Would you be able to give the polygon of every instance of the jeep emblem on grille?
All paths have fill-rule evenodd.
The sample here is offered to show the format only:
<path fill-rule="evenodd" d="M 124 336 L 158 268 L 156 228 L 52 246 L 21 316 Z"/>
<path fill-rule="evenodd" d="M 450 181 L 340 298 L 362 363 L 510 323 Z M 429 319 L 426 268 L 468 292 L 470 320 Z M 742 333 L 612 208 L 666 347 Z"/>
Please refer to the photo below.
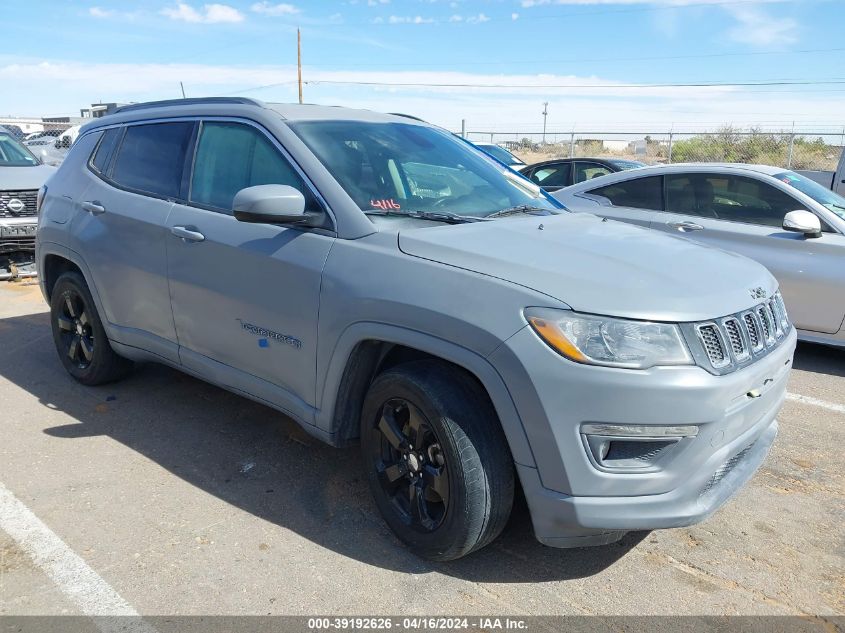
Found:
<path fill-rule="evenodd" d="M 750 293 L 753 299 L 764 299 L 767 297 L 767 293 L 765 289 L 761 287 L 758 287 L 750 289 Z"/>
<path fill-rule="evenodd" d="M 15 213 L 19 213 L 25 209 L 25 204 L 20 200 L 16 198 L 12 198 L 7 202 L 6 207 L 10 212 Z"/>

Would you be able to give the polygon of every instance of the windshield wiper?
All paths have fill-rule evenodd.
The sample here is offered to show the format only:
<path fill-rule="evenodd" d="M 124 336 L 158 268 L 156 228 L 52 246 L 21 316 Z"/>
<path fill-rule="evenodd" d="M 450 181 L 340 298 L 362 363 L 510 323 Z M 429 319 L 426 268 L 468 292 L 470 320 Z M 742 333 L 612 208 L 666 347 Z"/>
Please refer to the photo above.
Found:
<path fill-rule="evenodd" d="M 504 217 L 521 214 L 538 215 L 551 215 L 550 209 L 525 204 L 503 209 L 502 209 L 486 216 L 486 219 L 491 219 Z"/>
<path fill-rule="evenodd" d="M 456 224 L 487 221 L 487 218 L 483 217 L 464 216 L 449 212 L 443 211 L 421 211 L 389 210 L 371 209 L 363 212 L 367 215 L 407 217 Z"/>

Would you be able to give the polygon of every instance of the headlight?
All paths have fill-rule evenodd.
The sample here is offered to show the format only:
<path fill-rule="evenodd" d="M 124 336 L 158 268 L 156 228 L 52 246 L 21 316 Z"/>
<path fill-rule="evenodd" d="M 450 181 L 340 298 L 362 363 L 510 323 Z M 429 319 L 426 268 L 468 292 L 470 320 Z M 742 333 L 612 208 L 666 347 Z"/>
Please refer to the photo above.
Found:
<path fill-rule="evenodd" d="M 580 314 L 565 310 L 534 308 L 525 309 L 526 317 L 533 328 L 546 343 L 568 359 L 581 363 L 633 369 L 645 369 L 659 365 L 688 365 L 694 363 L 677 325 Z"/>

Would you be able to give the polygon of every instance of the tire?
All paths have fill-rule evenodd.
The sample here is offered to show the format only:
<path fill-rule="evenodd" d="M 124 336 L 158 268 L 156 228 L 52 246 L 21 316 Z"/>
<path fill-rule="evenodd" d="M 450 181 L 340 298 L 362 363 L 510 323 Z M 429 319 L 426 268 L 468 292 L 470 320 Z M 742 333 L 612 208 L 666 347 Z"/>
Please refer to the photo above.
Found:
<path fill-rule="evenodd" d="M 133 363 L 114 352 L 107 337 L 90 292 L 82 276 L 75 272 L 65 272 L 57 279 L 51 294 L 50 309 L 53 338 L 59 358 L 70 375 L 80 383 L 91 386 L 108 383 L 124 377 L 132 367 Z"/>
<path fill-rule="evenodd" d="M 388 526 L 417 555 L 431 560 L 442 561 L 457 559 L 485 546 L 498 536 L 508 521 L 514 497 L 514 466 L 498 418 L 485 392 L 467 373 L 446 363 L 426 360 L 406 363 L 387 370 L 374 380 L 364 401 L 361 423 L 361 447 L 367 478 L 376 503 Z"/>

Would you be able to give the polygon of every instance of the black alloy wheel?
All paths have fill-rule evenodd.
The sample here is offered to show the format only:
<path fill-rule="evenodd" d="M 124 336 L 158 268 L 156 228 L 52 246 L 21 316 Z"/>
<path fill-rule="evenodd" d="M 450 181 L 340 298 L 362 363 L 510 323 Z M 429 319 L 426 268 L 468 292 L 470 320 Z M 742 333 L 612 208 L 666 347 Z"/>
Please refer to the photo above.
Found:
<path fill-rule="evenodd" d="M 425 532 L 432 532 L 441 525 L 447 513 L 449 502 L 449 473 L 445 457 L 432 427 L 418 407 L 403 398 L 393 398 L 383 404 L 377 428 L 381 435 L 380 445 L 372 444 L 377 453 L 374 457 L 380 485 L 405 523 L 414 529 Z"/>
<path fill-rule="evenodd" d="M 51 328 L 56 349 L 61 362 L 70 375 L 80 383 L 91 386 L 107 383 L 124 377 L 133 366 L 131 361 L 117 354 L 112 347 L 97 311 L 95 302 L 83 277 L 78 272 L 69 271 L 60 275 L 50 291 Z"/>
<path fill-rule="evenodd" d="M 60 332 L 60 337 L 66 355 L 75 366 L 83 370 L 89 367 L 94 358 L 95 344 L 92 323 L 84 301 L 79 292 L 72 288 L 64 291 L 62 296 L 63 300 L 60 311 L 56 318 L 56 324 Z"/>

